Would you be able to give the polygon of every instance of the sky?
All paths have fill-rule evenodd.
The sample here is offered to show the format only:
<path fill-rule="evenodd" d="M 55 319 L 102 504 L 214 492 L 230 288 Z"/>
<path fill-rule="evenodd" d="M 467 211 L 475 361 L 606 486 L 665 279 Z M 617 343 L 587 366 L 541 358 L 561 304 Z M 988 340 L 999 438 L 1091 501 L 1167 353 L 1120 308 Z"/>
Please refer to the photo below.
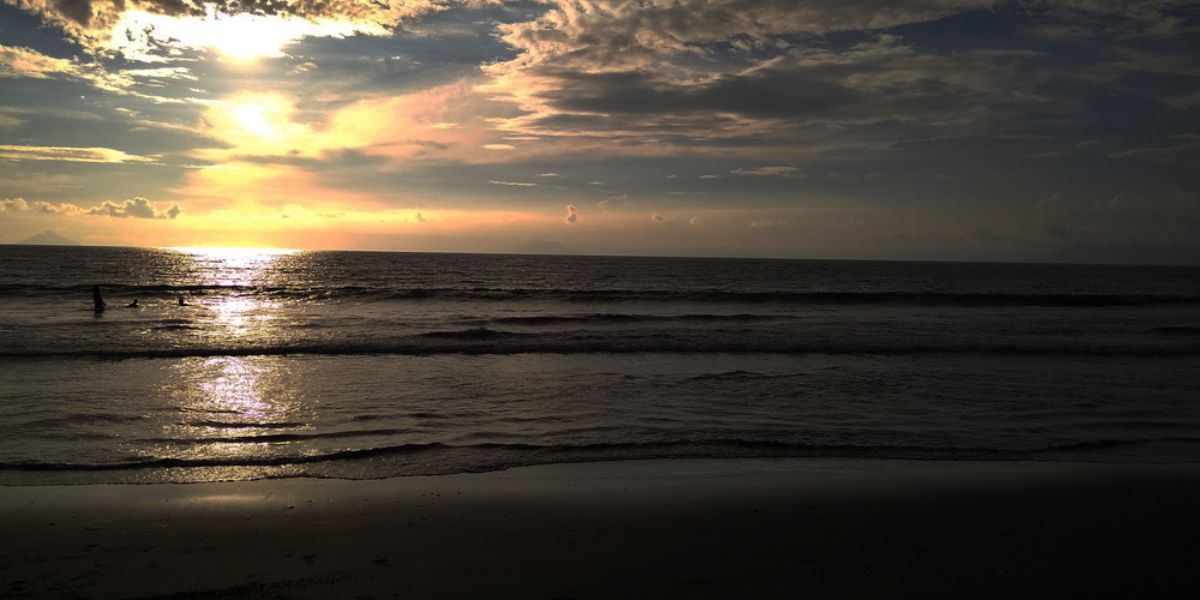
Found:
<path fill-rule="evenodd" d="M 0 242 L 15 242 L 49 229 L 89 245 L 228 246 L 506 253 L 543 239 L 583 253 L 821 258 L 1166 263 L 1200 263 L 1200 6 L 1190 1 L 777 0 L 225 0 L 0 0 Z"/>

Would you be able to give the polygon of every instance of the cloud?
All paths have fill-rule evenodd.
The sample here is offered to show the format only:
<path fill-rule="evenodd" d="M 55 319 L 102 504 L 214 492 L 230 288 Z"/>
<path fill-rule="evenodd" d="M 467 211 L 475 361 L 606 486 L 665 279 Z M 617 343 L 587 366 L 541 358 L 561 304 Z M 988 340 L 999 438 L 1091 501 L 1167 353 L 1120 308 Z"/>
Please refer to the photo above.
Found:
<path fill-rule="evenodd" d="M 87 214 L 86 210 L 74 204 L 68 203 L 54 203 L 43 201 L 35 201 L 29 202 L 22 198 L 13 198 L 0 201 L 0 212 L 29 212 L 54 215 L 75 216 Z"/>
<path fill-rule="evenodd" d="M 195 81 L 199 78 L 194 75 L 185 67 L 157 67 L 159 68 L 131 69 L 123 71 L 123 75 L 130 77 L 144 79 L 170 79 Z"/>
<path fill-rule="evenodd" d="M 26 210 L 30 207 L 27 201 L 22 198 L 4 198 L 0 203 L 0 212 L 14 212 Z"/>
<path fill-rule="evenodd" d="M 106 49 L 116 52 L 126 59 L 144 62 L 163 62 L 181 53 L 184 49 L 213 51 L 237 61 L 247 61 L 264 57 L 276 58 L 284 56 L 283 47 L 305 37 L 324 37 L 343 38 L 354 34 L 383 35 L 388 32 L 387 28 L 372 20 L 340 17 L 308 16 L 286 13 L 224 12 L 215 3 L 205 6 L 205 13 L 167 15 L 137 10 L 125 11 L 111 28 L 110 41 Z"/>
<path fill-rule="evenodd" d="M 98 121 L 54 123 L 52 102 L 38 115 L 0 113 L 0 127 L 23 121 L 0 145 L 0 166 L 9 170 L 7 196 L 50 197 L 70 188 L 74 205 L 42 205 L 46 213 L 169 217 L 170 202 L 156 208 L 100 200 L 127 197 L 129 167 L 104 169 L 11 161 L 160 162 L 137 192 L 187 205 L 186 224 L 197 223 L 211 211 L 260 203 L 278 226 L 280 207 L 292 201 L 319 211 L 348 210 L 366 224 L 373 209 L 464 202 L 479 210 L 518 196 L 542 227 L 569 222 L 576 241 L 619 221 L 637 229 L 621 235 L 663 237 L 701 233 L 715 248 L 724 234 L 758 248 L 758 237 L 815 249 L 820 244 L 801 232 L 823 229 L 809 213 L 784 209 L 831 206 L 889 215 L 873 225 L 839 230 L 826 243 L 848 247 L 924 209 L 930 230 L 948 232 L 973 215 L 999 213 L 1013 182 L 998 168 L 981 175 L 967 166 L 1021 157 L 1050 158 L 1085 138 L 1103 138 L 1096 148 L 1073 154 L 1071 173 L 1054 172 L 1052 161 L 1023 161 L 1021 186 L 1045 197 L 1048 178 L 1065 190 L 1122 189 L 1141 179 L 1163 187 L 1194 188 L 1185 164 L 1200 160 L 1192 139 L 1153 138 L 1154 132 L 1188 131 L 1198 72 L 1185 38 L 1165 42 L 1155 30 L 1177 36 L 1197 14 L 1180 3 L 1016 0 L 989 14 L 984 0 L 529 0 L 484 13 L 453 12 L 417 25 L 431 31 L 441 21 L 479 35 L 477 41 L 414 33 L 404 19 L 456 6 L 457 2 L 262 0 L 205 3 L 198 0 L 5 0 L 85 32 L 51 44 L 47 33 L 21 32 L 7 42 L 34 45 L 63 59 L 18 47 L 0 47 L 0 76 L 13 89 L 62 89 L 61 102 L 95 111 Z M 191 105 L 167 107 L 88 93 L 86 103 L 74 100 L 98 64 L 120 70 L 120 85 L 191 97 Z M 1079 27 L 1082 34 L 1153 36 L 1087 45 L 1051 42 L 1020 30 L 1042 24 Z M 568 210 L 544 208 L 519 187 L 571 189 Z M 434 224 L 410 210 L 388 226 L 426 229 L 468 226 L 440 211 Z M 280 57 L 250 68 L 213 63 L 220 52 Z M 133 121 L 178 127 L 170 132 L 124 132 Z M 448 176 L 460 182 L 492 183 L 459 193 L 437 181 Z M 345 32 L 376 33 L 398 24 L 403 31 L 388 39 L 365 39 Z M 782 189 L 806 175 L 814 179 L 801 195 Z M 894 29 L 979 9 L 967 18 Z M 95 226 L 134 229 L 129 221 L 93 220 Z M 511 169 L 469 168 L 471 163 L 515 163 Z M 739 209 L 718 217 L 706 209 L 732 203 Z M 930 182 L 937 170 L 960 178 L 954 183 Z M 225 39 L 212 33 L 219 18 L 234 34 Z M 1178 177 L 1151 161 L 1177 160 Z M 704 228 L 688 229 L 692 214 L 702 217 Z M 95 41 L 81 50 L 71 44 L 82 36 Z M 285 225 L 294 228 L 304 214 L 296 211 Z M 633 211 L 620 192 L 635 191 Z M 32 200 L 10 212 L 36 210 Z M 667 215 L 647 219 L 651 206 Z M 614 185 L 588 188 L 594 178 Z M 306 38 L 343 36 L 334 43 Z M 969 202 L 947 203 L 966 192 Z"/>
<path fill-rule="evenodd" d="M 67 216 L 76 216 L 84 214 L 88 212 L 77 205 L 70 203 L 54 203 L 43 201 L 34 201 L 30 206 L 31 210 L 45 214 L 51 214 Z"/>
<path fill-rule="evenodd" d="M 1012 233 L 1016 243 L 1024 247 L 1101 247 L 1171 245 L 1195 246 L 1200 240 L 1200 195 L 1189 191 L 1164 192 L 1150 189 L 1126 188 L 1115 194 L 1102 196 L 1075 191 L 1057 192 L 1038 200 L 1024 203 L 1026 219 Z"/>
<path fill-rule="evenodd" d="M 144 197 L 136 197 L 119 202 L 105 201 L 94 207 L 86 208 L 70 203 L 54 203 L 43 201 L 27 201 L 22 198 L 11 198 L 0 201 L 0 212 L 5 213 L 30 212 L 66 216 L 106 216 L 122 218 L 165 219 L 175 219 L 183 212 L 177 204 L 172 204 L 168 209 L 160 209 Z"/>
<path fill-rule="evenodd" d="M 817 34 L 839 31 L 886 28 L 904 24 L 932 20 L 967 9 L 988 7 L 994 0 L 910 0 L 903 2 L 880 0 L 651 0 L 635 3 L 624 0 L 538 0 L 549 9 L 536 20 L 503 26 L 504 39 L 519 47 L 536 48 L 549 53 L 570 51 L 569 39 L 606 40 L 603 44 L 588 44 L 592 55 L 610 56 L 684 47 L 691 40 L 714 41 L 733 39 L 736 47 L 749 50 L 771 46 L 770 35 L 797 32 Z M 456 6 L 474 7 L 505 4 L 498 0 L 141 0 L 5 0 L 41 18 L 89 48 L 113 49 L 132 39 L 160 43 L 169 36 L 187 43 L 186 35 L 204 27 L 198 23 L 252 18 L 277 24 L 273 32 L 258 28 L 259 37 L 278 35 L 278 22 L 305 22 L 312 26 L 335 24 L 355 26 L 357 31 L 378 34 L 389 33 L 405 21 Z M 173 31 L 163 18 L 192 23 L 190 32 Z M 304 30 L 301 35 L 319 35 L 325 32 Z M 241 34 L 254 34 L 257 30 L 246 28 Z"/>
<path fill-rule="evenodd" d="M 729 172 L 734 174 L 756 176 L 774 176 L 791 177 L 799 175 L 799 169 L 791 166 L 765 166 L 752 169 L 736 169 Z"/>
<path fill-rule="evenodd" d="M 903 2 L 884 0 L 739 0 L 651 0 L 635 3 L 624 0 L 544 0 L 550 9 L 536 20 L 501 26 L 503 40 L 524 52 L 511 66 L 555 62 L 572 66 L 624 67 L 655 64 L 665 54 L 698 52 L 697 44 L 739 40 L 743 49 L 770 46 L 770 36 L 796 33 L 821 34 L 839 31 L 874 30 L 937 19 L 966 9 L 987 7 L 995 3 L 990 0 L 914 0 Z"/>
<path fill-rule="evenodd" d="M 165 79 L 195 79 L 184 66 L 156 69 L 134 69 L 121 72 L 111 71 L 100 62 L 87 62 L 74 58 L 69 60 L 46 55 L 30 48 L 0 44 L 0 79 L 66 79 L 84 82 L 101 90 L 148 99 L 157 103 L 181 103 L 186 101 L 141 92 L 133 89 L 140 84 L 154 85 Z"/>
<path fill-rule="evenodd" d="M 1187 110 L 1200 108 L 1200 90 L 1194 93 L 1165 98 L 1165 102 L 1171 107 L 1183 110 Z"/>
<path fill-rule="evenodd" d="M 516 105 L 524 114 L 501 123 L 511 133 L 548 138 L 615 138 L 644 141 L 646 148 L 706 147 L 723 138 L 746 148 L 749 139 L 796 143 L 801 129 L 865 126 L 888 121 L 931 127 L 957 126 L 987 120 L 995 104 L 1032 101 L 1036 95 L 1018 93 L 1004 78 L 1012 73 L 1009 64 L 1027 57 L 1013 53 L 993 52 L 938 54 L 920 51 L 886 34 L 844 49 L 828 49 L 797 36 L 856 30 L 874 31 L 904 24 L 934 20 L 963 11 L 991 6 L 994 2 L 937 0 L 898 3 L 881 0 L 747 0 L 701 1 L 546 0 L 550 10 L 533 21 L 500 26 L 503 39 L 520 53 L 513 59 L 484 66 L 491 82 L 480 88 Z M 610 151 L 644 149 L 633 142 Z"/>
<path fill-rule="evenodd" d="M 701 74 L 675 79 L 656 69 L 628 69 L 604 72 L 558 69 L 543 74 L 538 103 L 524 106 L 530 113 L 512 124 L 542 134 L 597 134 L 646 135 L 689 135 L 704 139 L 720 136 L 791 137 L 795 127 L 818 125 L 844 127 L 864 126 L 888 121 L 940 128 L 985 122 L 1004 104 L 1025 105 L 1038 98 L 1002 85 L 1001 77 L 1013 72 L 1006 59 L 974 54 L 951 55 L 926 54 L 886 36 L 874 42 L 861 44 L 845 51 L 798 48 L 743 69 L 731 64 L 727 72 Z"/>
<path fill-rule="evenodd" d="M 680 223 L 689 226 L 700 226 L 705 222 L 698 216 L 692 216 L 682 221 L 676 216 L 665 216 L 659 213 L 652 213 L 650 216 L 651 221 L 655 223 L 671 223 L 676 224 Z"/>
<path fill-rule="evenodd" d="M 176 219 L 182 212 L 178 204 L 172 204 L 170 208 L 162 210 L 156 207 L 148 200 L 142 197 L 137 197 L 118 202 L 106 201 L 84 212 L 89 215 L 98 215 L 122 218 L 159 219 Z"/>
<path fill-rule="evenodd" d="M 621 194 L 617 195 L 611 196 L 597 203 L 597 207 L 603 209 L 608 209 L 623 208 L 629 206 L 630 202 L 627 194 Z"/>
<path fill-rule="evenodd" d="M 6 114 L 0 113 L 0 129 L 13 128 L 25 124 L 27 121 L 23 119 Z"/>
<path fill-rule="evenodd" d="M 100 147 L 69 147 L 47 146 L 7 145 L 0 145 L 0 159 L 19 161 L 52 161 L 105 163 L 154 162 L 153 158 L 131 154 L 115 149 Z"/>
<path fill-rule="evenodd" d="M 456 5 L 490 3 L 486 0 L 341 0 L 316 1 L 305 0 L 5 0 L 26 11 L 39 16 L 93 53 L 118 53 L 135 60 L 152 61 L 169 55 L 173 44 L 195 47 L 214 45 L 225 48 L 252 49 L 260 55 L 271 55 L 284 44 L 304 36 L 324 36 L 341 37 L 357 33 L 384 35 L 405 20 Z M 232 31 L 235 39 L 220 39 Z"/>
<path fill-rule="evenodd" d="M 516 187 L 537 187 L 538 184 L 535 183 L 523 182 L 503 181 L 499 180 L 489 180 L 488 183 L 496 185 Z"/>
<path fill-rule="evenodd" d="M 1175 136 L 1183 142 L 1167 146 L 1134 148 L 1110 153 L 1110 158 L 1123 159 L 1136 159 L 1171 162 L 1179 162 L 1195 164 L 1200 164 L 1200 141 L 1195 141 L 1187 135 Z"/>
<path fill-rule="evenodd" d="M 30 48 L 4 45 L 0 43 L 0 78 L 22 78 L 45 79 L 55 75 L 74 75 L 79 72 L 73 61 L 48 56 Z"/>
<path fill-rule="evenodd" d="M 1035 30 L 1043 36 L 1056 39 L 1079 40 L 1146 38 L 1168 38 L 1197 31 L 1193 0 L 1058 0 L 1054 2 L 1029 2 L 1024 5 L 1037 17 Z"/>

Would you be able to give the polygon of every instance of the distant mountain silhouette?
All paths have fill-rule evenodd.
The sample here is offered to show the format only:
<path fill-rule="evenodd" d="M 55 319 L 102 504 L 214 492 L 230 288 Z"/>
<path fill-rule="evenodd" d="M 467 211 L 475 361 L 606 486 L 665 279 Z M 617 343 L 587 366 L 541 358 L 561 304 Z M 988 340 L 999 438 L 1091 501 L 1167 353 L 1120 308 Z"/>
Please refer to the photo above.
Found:
<path fill-rule="evenodd" d="M 30 237 L 18 243 L 26 245 L 66 245 L 75 246 L 80 245 L 78 242 L 65 237 L 51 230 L 47 230 L 43 232 Z"/>
<path fill-rule="evenodd" d="M 556 241 L 539 239 L 529 241 L 524 244 L 515 250 L 514 253 L 531 254 L 575 254 L 576 251 Z"/>

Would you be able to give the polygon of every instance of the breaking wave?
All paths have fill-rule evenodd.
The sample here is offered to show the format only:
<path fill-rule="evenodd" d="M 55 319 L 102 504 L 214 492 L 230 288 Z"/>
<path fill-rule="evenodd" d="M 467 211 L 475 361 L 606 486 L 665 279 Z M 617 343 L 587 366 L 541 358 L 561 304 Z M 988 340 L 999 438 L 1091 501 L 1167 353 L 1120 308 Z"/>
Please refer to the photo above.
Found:
<path fill-rule="evenodd" d="M 1200 438 L 1185 437 L 1181 438 L 1096 439 L 1023 449 L 905 445 L 818 444 L 742 439 L 682 440 L 659 442 L 626 442 L 550 445 L 487 443 L 465 445 L 453 445 L 441 443 L 413 443 L 287 456 L 208 458 L 197 459 L 168 457 L 140 458 L 103 463 L 46 462 L 34 461 L 0 463 L 0 471 L 110 471 L 150 469 L 218 467 L 260 467 L 300 465 L 392 457 L 400 458 L 429 453 L 464 454 L 482 453 L 497 457 L 496 461 L 480 463 L 468 470 L 490 470 L 536 464 L 601 460 L 695 457 L 823 457 L 968 460 L 1030 460 L 1073 453 L 1084 453 L 1131 446 L 1167 443 L 1200 444 Z"/>

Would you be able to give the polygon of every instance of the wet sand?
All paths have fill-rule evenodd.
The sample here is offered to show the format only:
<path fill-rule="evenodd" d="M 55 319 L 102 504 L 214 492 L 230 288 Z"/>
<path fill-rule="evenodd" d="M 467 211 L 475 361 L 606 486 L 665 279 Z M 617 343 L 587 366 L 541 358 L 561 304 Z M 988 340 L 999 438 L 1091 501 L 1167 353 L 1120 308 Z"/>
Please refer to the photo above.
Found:
<path fill-rule="evenodd" d="M 856 595 L 1142 597 L 1196 593 L 1200 573 L 1200 466 L 810 459 L 747 459 L 739 460 L 663 460 L 542 466 L 493 473 L 367 481 L 291 480 L 203 484 L 0 487 L 0 596 L 106 598 L 576 598 L 819 597 Z"/>

